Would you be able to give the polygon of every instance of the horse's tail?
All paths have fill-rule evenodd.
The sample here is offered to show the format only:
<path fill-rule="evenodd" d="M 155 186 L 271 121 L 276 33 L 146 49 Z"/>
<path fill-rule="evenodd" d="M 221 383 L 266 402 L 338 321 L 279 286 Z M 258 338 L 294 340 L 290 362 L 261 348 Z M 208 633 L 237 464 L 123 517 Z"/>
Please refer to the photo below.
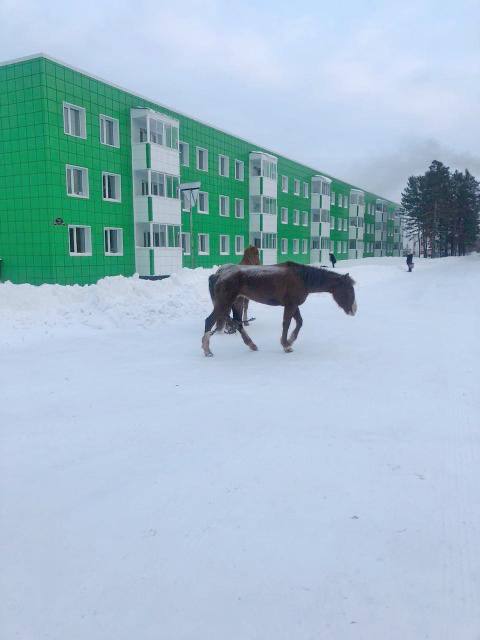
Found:
<path fill-rule="evenodd" d="M 217 275 L 216 273 L 209 276 L 209 291 L 212 302 L 213 304 L 215 300 L 214 295 L 214 291 L 215 285 L 218 279 L 218 273 Z"/>

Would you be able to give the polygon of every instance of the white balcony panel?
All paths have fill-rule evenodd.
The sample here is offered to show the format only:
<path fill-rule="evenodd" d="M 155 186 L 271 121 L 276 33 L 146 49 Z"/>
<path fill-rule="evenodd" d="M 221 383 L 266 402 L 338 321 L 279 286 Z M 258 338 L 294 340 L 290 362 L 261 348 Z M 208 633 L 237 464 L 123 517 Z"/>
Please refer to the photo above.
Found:
<path fill-rule="evenodd" d="M 153 143 L 151 145 L 151 169 L 157 171 L 166 173 L 175 176 L 179 176 L 180 174 L 179 152 L 176 150 Z"/>
<path fill-rule="evenodd" d="M 135 252 L 136 268 L 136 272 L 141 276 L 150 276 L 150 249 L 141 247 L 136 247 Z"/>
<path fill-rule="evenodd" d="M 252 195 L 261 195 L 261 191 L 260 187 L 261 183 L 261 178 L 258 176 L 250 176 L 249 181 L 249 194 Z"/>
<path fill-rule="evenodd" d="M 277 215 L 271 214 L 263 214 L 263 231 L 269 233 L 277 233 Z"/>
<path fill-rule="evenodd" d="M 318 222 L 312 222 L 311 225 L 311 235 L 312 237 L 316 236 L 320 236 L 320 223 Z"/>
<path fill-rule="evenodd" d="M 133 143 L 132 146 L 132 165 L 134 170 L 143 170 L 147 168 L 146 155 L 146 143 Z"/>
<path fill-rule="evenodd" d="M 148 204 L 147 197 L 143 196 L 134 196 L 134 217 L 136 222 L 148 222 Z"/>
<path fill-rule="evenodd" d="M 252 232 L 257 232 L 261 231 L 261 214 L 255 213 L 251 213 L 250 215 L 250 219 L 249 230 Z"/>
<path fill-rule="evenodd" d="M 156 197 L 152 197 L 152 207 L 153 221 L 157 222 L 174 224 L 178 225 L 181 224 L 181 213 L 180 200 L 172 198 Z"/>
<path fill-rule="evenodd" d="M 182 268 L 182 252 L 181 248 L 153 248 L 154 258 L 154 267 L 155 275 L 169 275 L 178 271 Z"/>
<path fill-rule="evenodd" d="M 277 250 L 275 249 L 263 249 L 262 252 L 262 263 L 266 265 L 271 264 L 276 264 L 277 262 Z"/>
<path fill-rule="evenodd" d="M 277 198 L 277 181 L 270 178 L 263 177 L 263 195 L 274 198 Z"/>
<path fill-rule="evenodd" d="M 310 252 L 310 262 L 311 264 L 315 264 L 320 263 L 320 250 L 318 249 L 311 249 Z"/>

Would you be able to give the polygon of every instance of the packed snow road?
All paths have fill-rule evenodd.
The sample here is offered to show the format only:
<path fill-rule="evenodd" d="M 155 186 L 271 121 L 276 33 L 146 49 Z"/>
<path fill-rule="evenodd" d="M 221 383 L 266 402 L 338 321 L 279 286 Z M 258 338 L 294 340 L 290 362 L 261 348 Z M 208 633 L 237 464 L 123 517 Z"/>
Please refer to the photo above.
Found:
<path fill-rule="evenodd" d="M 213 336 L 214 358 L 204 358 L 200 346 L 204 317 L 209 311 L 206 271 L 185 272 L 160 284 L 114 278 L 92 287 L 39 287 L 0 285 L 0 338 L 1 518 L 0 637 L 10 640 L 267 640 L 418 640 L 472 640 L 480 638 L 480 395 L 480 257 L 417 261 L 414 273 L 408 274 L 402 259 L 373 259 L 347 265 L 357 284 L 358 315 L 346 316 L 327 294 L 311 295 L 302 309 L 304 325 L 293 354 L 285 354 L 280 345 L 281 309 L 250 305 L 256 319 L 249 331 L 261 350 L 250 352 L 238 336 Z"/>

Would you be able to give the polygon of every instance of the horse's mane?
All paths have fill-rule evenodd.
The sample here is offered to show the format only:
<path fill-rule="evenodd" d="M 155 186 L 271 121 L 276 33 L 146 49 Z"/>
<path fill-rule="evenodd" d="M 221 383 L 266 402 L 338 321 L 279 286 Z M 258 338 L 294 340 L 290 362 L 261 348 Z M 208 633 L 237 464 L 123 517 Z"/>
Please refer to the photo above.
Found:
<path fill-rule="evenodd" d="M 296 271 L 302 279 L 307 287 L 312 287 L 321 286 L 328 283 L 341 282 L 344 284 L 349 284 L 353 286 L 355 282 L 348 273 L 344 275 L 337 273 L 325 268 L 301 264 L 292 261 L 288 261 L 282 264 Z"/>
<path fill-rule="evenodd" d="M 245 249 L 242 259 L 239 264 L 248 265 L 260 265 L 260 258 L 258 248 L 252 245 Z"/>

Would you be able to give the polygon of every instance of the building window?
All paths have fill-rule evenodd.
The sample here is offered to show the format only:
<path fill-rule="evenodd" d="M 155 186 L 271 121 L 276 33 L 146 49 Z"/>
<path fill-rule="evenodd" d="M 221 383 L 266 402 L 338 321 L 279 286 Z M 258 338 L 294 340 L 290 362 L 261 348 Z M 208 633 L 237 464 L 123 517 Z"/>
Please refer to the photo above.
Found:
<path fill-rule="evenodd" d="M 85 168 L 68 165 L 66 167 L 66 172 L 67 194 L 72 197 L 87 198 L 89 197 L 88 175 L 88 170 Z"/>
<path fill-rule="evenodd" d="M 104 228 L 104 243 L 105 255 L 115 255 L 119 256 L 123 255 L 123 229 L 119 228 Z"/>
<path fill-rule="evenodd" d="M 244 201 L 245 200 L 236 198 L 235 201 L 235 218 L 244 218 Z"/>
<path fill-rule="evenodd" d="M 185 142 L 179 142 L 179 154 L 180 164 L 183 166 L 189 166 L 189 144 Z"/>
<path fill-rule="evenodd" d="M 225 177 L 229 177 L 229 159 L 228 157 L 223 155 L 219 155 L 219 175 Z"/>
<path fill-rule="evenodd" d="M 244 179 L 244 162 L 239 160 L 235 160 L 235 179 L 241 181 L 245 180 Z"/>
<path fill-rule="evenodd" d="M 68 227 L 69 239 L 69 253 L 73 256 L 92 256 L 91 239 L 91 227 L 87 226 L 70 226 Z"/>
<path fill-rule="evenodd" d="M 289 208 L 283 207 L 281 209 L 281 223 L 284 224 L 288 224 L 288 209 Z"/>
<path fill-rule="evenodd" d="M 344 197 L 344 207 L 347 208 L 348 208 L 348 197 L 346 194 Z"/>
<path fill-rule="evenodd" d="M 206 192 L 199 192 L 198 197 L 198 203 L 197 207 L 198 213 L 202 213 L 207 214 L 209 213 L 209 204 L 208 193 Z"/>
<path fill-rule="evenodd" d="M 356 241 L 355 239 L 351 239 L 349 242 L 349 249 L 351 250 L 355 250 L 356 248 Z"/>
<path fill-rule="evenodd" d="M 235 253 L 238 255 L 243 255 L 244 251 L 244 236 L 240 235 L 236 235 L 235 238 Z"/>
<path fill-rule="evenodd" d="M 154 118 L 149 118 L 150 132 L 150 142 L 174 149 L 178 149 L 178 127 Z"/>
<path fill-rule="evenodd" d="M 296 179 L 294 179 L 294 194 L 296 195 L 300 195 L 300 180 Z"/>
<path fill-rule="evenodd" d="M 295 225 L 299 225 L 300 223 L 300 214 L 299 210 L 294 210 L 293 214 L 293 224 Z"/>
<path fill-rule="evenodd" d="M 331 205 L 335 205 L 335 192 L 331 192 Z"/>
<path fill-rule="evenodd" d="M 308 243 L 307 239 L 302 239 L 302 254 L 307 254 L 308 248 Z"/>
<path fill-rule="evenodd" d="M 286 238 L 282 238 L 281 241 L 281 253 L 284 255 L 288 253 L 288 239 Z"/>
<path fill-rule="evenodd" d="M 304 211 L 302 213 L 302 222 L 303 226 L 308 226 L 308 212 Z"/>
<path fill-rule="evenodd" d="M 282 185 L 282 192 L 287 193 L 288 193 L 288 176 L 282 175 L 281 181 Z"/>
<path fill-rule="evenodd" d="M 293 252 L 294 254 L 298 254 L 299 252 L 299 239 L 293 239 Z"/>
<path fill-rule="evenodd" d="M 121 202 L 121 175 L 103 172 L 102 175 L 102 187 L 103 199 L 106 200 L 116 202 Z"/>
<path fill-rule="evenodd" d="M 118 119 L 103 115 L 100 115 L 100 141 L 102 144 L 118 148 L 120 146 L 119 133 L 119 123 Z"/>
<path fill-rule="evenodd" d="M 181 241 L 182 253 L 185 255 L 190 255 L 191 251 L 191 240 L 190 233 L 188 232 L 182 232 L 181 235 Z"/>
<path fill-rule="evenodd" d="M 230 249 L 229 236 L 227 235 L 220 235 L 220 255 L 229 255 L 230 253 Z"/>
<path fill-rule="evenodd" d="M 63 105 L 64 129 L 65 134 L 85 139 L 86 137 L 86 113 L 84 108 L 64 102 Z"/>
<path fill-rule="evenodd" d="M 320 238 L 317 236 L 311 238 L 311 248 L 312 250 L 316 250 L 320 249 Z"/>
<path fill-rule="evenodd" d="M 274 233 L 263 233 L 262 238 L 262 248 L 265 249 L 276 249 L 277 235 Z"/>
<path fill-rule="evenodd" d="M 198 147 L 196 148 L 197 160 L 197 169 L 203 171 L 208 171 L 208 152 L 207 150 L 203 148 Z"/>
<path fill-rule="evenodd" d="M 308 183 L 303 182 L 303 194 L 305 198 L 308 198 L 309 196 L 309 188 Z"/>
<path fill-rule="evenodd" d="M 220 195 L 219 198 L 219 212 L 220 216 L 229 216 L 230 211 L 229 210 L 229 196 Z"/>
<path fill-rule="evenodd" d="M 321 248 L 330 250 L 330 238 L 324 237 L 322 237 L 321 240 Z"/>
<path fill-rule="evenodd" d="M 209 234 L 202 233 L 198 233 L 198 254 L 201 255 L 208 255 L 209 253 Z"/>
<path fill-rule="evenodd" d="M 328 209 L 322 209 L 321 212 L 321 221 L 330 223 L 330 213 Z"/>
<path fill-rule="evenodd" d="M 179 191 L 178 188 L 178 177 L 151 170 L 150 175 L 150 196 L 156 196 L 177 199 Z"/>

